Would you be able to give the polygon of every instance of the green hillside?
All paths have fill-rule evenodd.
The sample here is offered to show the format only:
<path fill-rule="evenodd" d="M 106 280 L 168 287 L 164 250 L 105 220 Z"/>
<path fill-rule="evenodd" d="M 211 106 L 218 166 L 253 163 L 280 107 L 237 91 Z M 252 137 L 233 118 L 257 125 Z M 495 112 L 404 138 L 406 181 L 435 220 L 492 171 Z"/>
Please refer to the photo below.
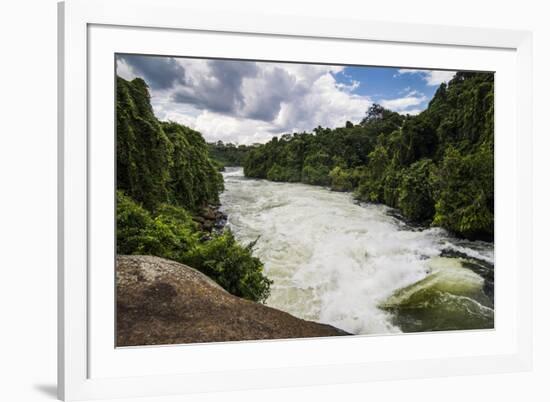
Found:
<path fill-rule="evenodd" d="M 117 253 L 154 255 L 185 263 L 201 271 L 212 278 L 228 291 L 238 296 L 257 301 L 264 301 L 269 294 L 270 281 L 263 275 L 263 266 L 260 260 L 252 256 L 253 244 L 240 246 L 229 229 L 218 231 L 208 230 L 200 223 L 214 213 L 219 202 L 219 194 L 223 189 L 223 179 L 209 155 L 207 144 L 200 133 L 173 122 L 161 122 L 155 117 L 150 102 L 150 95 L 145 81 L 139 78 L 129 81 L 117 77 Z"/>

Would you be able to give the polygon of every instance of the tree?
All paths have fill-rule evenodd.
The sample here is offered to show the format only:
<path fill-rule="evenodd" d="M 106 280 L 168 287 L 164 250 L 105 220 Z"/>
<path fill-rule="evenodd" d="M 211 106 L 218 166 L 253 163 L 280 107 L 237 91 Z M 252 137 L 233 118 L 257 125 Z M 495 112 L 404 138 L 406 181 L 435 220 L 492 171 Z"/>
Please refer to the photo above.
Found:
<path fill-rule="evenodd" d="M 244 171 L 246 176 L 283 181 L 299 181 L 310 184 L 327 185 L 337 191 L 352 191 L 357 199 L 370 202 L 381 202 L 400 209 L 407 218 L 419 223 L 443 226 L 461 236 L 490 238 L 492 234 L 493 216 L 494 81 L 492 73 L 458 72 L 448 84 L 441 84 L 426 110 L 415 116 L 403 116 L 376 104 L 371 105 L 358 126 L 346 121 L 345 127 L 331 128 L 316 127 L 312 133 L 296 133 L 272 140 L 249 151 L 244 161 Z"/>
<path fill-rule="evenodd" d="M 271 282 L 263 273 L 263 264 L 252 253 L 252 245 L 241 246 L 229 230 L 219 233 L 207 233 L 196 223 L 203 208 L 209 204 L 218 202 L 218 197 L 223 188 L 223 180 L 214 163 L 209 157 L 209 149 L 201 134 L 189 128 L 173 122 L 160 122 L 154 116 L 146 83 L 140 79 L 129 81 L 117 78 L 117 191 L 116 218 L 117 254 L 148 254 L 171 259 L 190 265 L 208 275 L 219 284 L 234 295 L 256 301 L 264 301 L 268 297 Z M 233 144 L 216 143 L 216 146 L 237 149 Z"/>
<path fill-rule="evenodd" d="M 362 120 L 360 124 L 362 125 L 366 125 L 376 120 L 379 120 L 383 118 L 385 110 L 381 105 L 377 104 L 373 104 L 367 111 L 366 113 L 366 117 Z"/>
<path fill-rule="evenodd" d="M 416 222 L 427 223 L 431 223 L 434 212 L 434 202 L 429 179 L 434 167 L 433 162 L 429 159 L 422 159 L 412 164 L 402 172 L 398 189 L 398 198 L 397 205 L 405 217 Z"/>
<path fill-rule="evenodd" d="M 467 237 L 475 238 L 479 237 L 492 238 L 494 231 L 493 223 L 494 219 L 494 175 L 493 152 L 487 147 L 483 147 L 473 154 L 462 155 L 454 148 L 450 147 L 447 151 L 441 165 L 434 171 L 431 178 L 434 190 L 435 206 L 435 215 L 433 219 L 434 224 L 443 227 Z"/>

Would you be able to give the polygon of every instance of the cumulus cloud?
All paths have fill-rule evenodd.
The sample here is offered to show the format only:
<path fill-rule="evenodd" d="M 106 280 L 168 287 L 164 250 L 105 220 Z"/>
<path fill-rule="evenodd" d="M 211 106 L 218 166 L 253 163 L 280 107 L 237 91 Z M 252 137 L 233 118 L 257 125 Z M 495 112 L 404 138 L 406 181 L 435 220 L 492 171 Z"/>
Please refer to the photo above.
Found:
<path fill-rule="evenodd" d="M 422 109 L 418 107 L 427 101 L 427 97 L 423 94 L 417 91 L 411 91 L 402 97 L 393 99 L 384 99 L 379 102 L 384 107 L 393 111 L 403 114 L 412 114 L 410 115 L 418 114 Z"/>
<path fill-rule="evenodd" d="M 247 77 L 254 77 L 258 72 L 258 68 L 254 62 L 238 62 L 222 60 L 209 60 L 208 67 L 200 76 L 196 76 L 185 85 L 178 87 L 173 93 L 172 100 L 177 103 L 193 104 L 196 108 L 210 110 L 215 112 L 226 113 L 238 113 L 244 107 L 244 96 L 241 89 L 243 80 Z"/>
<path fill-rule="evenodd" d="M 262 68 L 257 76 L 252 79 L 246 79 L 243 83 L 242 91 L 246 101 L 242 113 L 248 118 L 266 121 L 272 121 L 276 119 L 284 102 L 290 102 L 294 99 L 301 96 L 307 92 L 307 88 L 303 84 L 299 83 L 297 77 L 282 68 L 274 65 L 272 68 Z"/>
<path fill-rule="evenodd" d="M 397 74 L 418 74 L 423 78 L 427 85 L 432 86 L 438 86 L 442 83 L 447 82 L 453 78 L 456 73 L 455 71 L 435 70 L 429 70 L 407 69 L 399 69 Z"/>
<path fill-rule="evenodd" d="M 152 96 L 151 101 L 156 114 L 160 119 L 177 121 L 201 132 L 208 141 L 220 140 L 241 143 L 265 142 L 275 135 L 291 132 L 308 131 L 319 125 L 326 127 L 342 126 L 347 120 L 359 122 L 372 102 L 369 97 L 354 94 L 360 83 L 352 81 L 348 84 L 338 83 L 334 75 L 342 71 L 344 67 L 320 65 L 178 58 L 155 58 L 156 67 L 151 62 L 133 58 L 123 57 L 117 61 L 117 73 L 127 80 L 140 75 L 150 86 Z M 150 71 L 158 67 L 159 71 Z"/>
<path fill-rule="evenodd" d="M 290 102 L 284 103 L 278 116 L 274 123 L 283 131 L 297 131 L 310 130 L 318 125 L 329 127 L 341 126 L 347 121 L 359 121 L 372 103 L 369 97 L 352 94 L 340 88 L 332 74 L 324 74 L 308 85 L 308 90 Z"/>
<path fill-rule="evenodd" d="M 179 63 L 174 58 L 170 57 L 131 55 L 119 55 L 117 58 L 117 73 L 120 68 L 121 76 L 129 78 L 133 78 L 137 76 L 141 77 L 147 82 L 151 89 L 167 89 L 171 87 L 176 83 L 181 82 L 185 82 L 185 71 Z"/>

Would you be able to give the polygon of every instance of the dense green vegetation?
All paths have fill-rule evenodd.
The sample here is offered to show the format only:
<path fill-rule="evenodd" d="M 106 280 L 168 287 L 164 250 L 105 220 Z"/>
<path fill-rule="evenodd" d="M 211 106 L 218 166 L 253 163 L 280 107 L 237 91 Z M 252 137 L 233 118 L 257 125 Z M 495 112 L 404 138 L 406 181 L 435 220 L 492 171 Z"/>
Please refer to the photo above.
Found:
<path fill-rule="evenodd" d="M 214 143 L 208 143 L 209 154 L 211 159 L 221 168 L 228 166 L 243 166 L 245 158 L 248 152 L 256 146 L 252 145 L 236 145 L 232 143 L 225 143 L 222 141 L 218 141 Z"/>
<path fill-rule="evenodd" d="M 158 121 L 154 115 L 147 86 L 144 80 L 137 78 L 130 82 L 118 77 L 117 82 L 117 188 L 152 210 L 162 203 L 174 204 L 191 210 L 195 210 L 210 203 L 218 203 L 218 194 L 223 188 L 223 179 L 208 157 L 208 149 L 201 134 L 177 123 Z"/>
<path fill-rule="evenodd" d="M 220 233 L 206 233 L 193 219 L 210 205 L 219 203 L 218 195 L 223 188 L 223 179 L 214 162 L 209 158 L 208 147 L 201 134 L 177 123 L 158 121 L 153 112 L 146 83 L 138 77 L 130 82 L 117 77 L 117 254 L 142 254 L 155 255 L 188 264 L 209 276 L 231 293 L 254 301 L 264 301 L 269 294 L 270 282 L 264 275 L 262 262 L 251 254 L 253 245 L 241 246 L 228 229 Z"/>
<path fill-rule="evenodd" d="M 269 296 L 270 281 L 263 275 L 263 266 L 260 260 L 252 255 L 253 244 L 243 247 L 238 244 L 230 230 L 208 236 L 207 241 L 204 234 L 193 220 L 191 215 L 186 209 L 162 203 L 154 212 L 148 211 L 122 192 L 117 191 L 117 253 L 124 254 L 156 255 L 187 264 L 201 271 L 213 279 L 232 294 L 252 300 L 263 301 Z"/>
<path fill-rule="evenodd" d="M 244 162 L 244 172 L 246 176 L 277 181 L 296 182 L 327 186 L 337 191 L 353 191 L 358 200 L 372 202 L 380 202 L 399 209 L 405 218 L 418 223 L 438 225 L 464 237 L 491 239 L 493 235 L 494 188 L 493 179 L 494 132 L 493 124 L 494 109 L 494 89 L 493 74 L 460 72 L 447 84 L 442 84 L 425 111 L 416 116 L 403 116 L 373 104 L 360 124 L 346 123 L 345 127 L 333 129 L 319 127 L 312 133 L 285 134 L 249 151 Z"/>

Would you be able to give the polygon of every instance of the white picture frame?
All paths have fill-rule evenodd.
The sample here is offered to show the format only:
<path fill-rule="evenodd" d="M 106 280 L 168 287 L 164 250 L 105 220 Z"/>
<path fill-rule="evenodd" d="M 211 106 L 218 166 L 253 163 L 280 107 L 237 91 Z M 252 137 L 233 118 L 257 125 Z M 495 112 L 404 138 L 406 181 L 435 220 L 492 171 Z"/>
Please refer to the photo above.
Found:
<path fill-rule="evenodd" d="M 288 15 L 217 14 L 214 10 L 194 9 L 177 0 L 69 0 L 59 4 L 59 224 L 58 393 L 62 400 L 155 396 L 184 393 L 353 382 L 361 381 L 530 370 L 532 358 L 531 313 L 531 246 L 532 242 L 531 153 L 532 38 L 529 32 L 487 29 L 372 22 L 357 20 L 327 20 Z M 114 126 L 113 54 L 119 52 L 198 56 L 385 65 L 409 67 L 478 69 L 496 71 L 496 240 L 496 330 L 389 336 L 362 336 L 333 339 L 292 340 L 119 349 L 114 347 L 114 315 L 113 246 L 113 187 L 109 181 L 113 176 Z M 369 50 L 369 58 L 351 53 L 355 49 Z"/>

